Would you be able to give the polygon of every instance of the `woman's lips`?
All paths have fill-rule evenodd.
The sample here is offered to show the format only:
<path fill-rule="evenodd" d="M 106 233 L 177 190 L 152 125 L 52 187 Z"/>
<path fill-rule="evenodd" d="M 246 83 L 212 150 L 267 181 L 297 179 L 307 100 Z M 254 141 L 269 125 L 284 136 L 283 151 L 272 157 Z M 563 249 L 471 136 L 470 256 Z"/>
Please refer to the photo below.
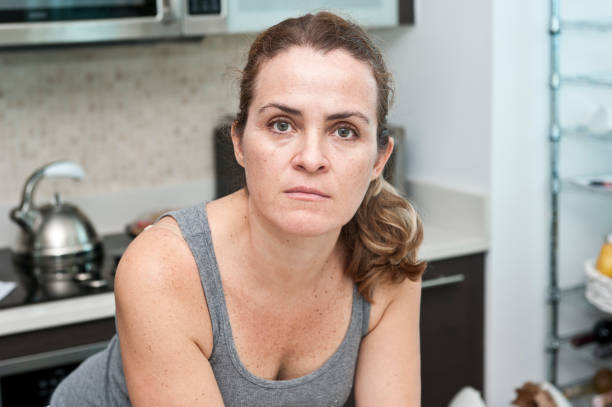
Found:
<path fill-rule="evenodd" d="M 295 199 L 302 200 L 307 200 L 311 201 L 318 200 L 322 200 L 330 198 L 330 196 L 323 192 L 314 188 L 308 187 L 298 186 L 300 187 L 295 187 L 285 191 L 291 197 Z"/>

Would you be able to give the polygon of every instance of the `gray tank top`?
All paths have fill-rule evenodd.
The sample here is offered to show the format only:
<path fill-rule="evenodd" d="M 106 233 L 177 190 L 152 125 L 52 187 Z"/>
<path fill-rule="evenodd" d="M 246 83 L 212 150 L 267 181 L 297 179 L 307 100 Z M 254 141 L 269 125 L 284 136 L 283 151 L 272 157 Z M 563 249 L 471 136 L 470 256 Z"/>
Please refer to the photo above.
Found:
<path fill-rule="evenodd" d="M 343 406 L 351 393 L 359 347 L 362 339 L 368 331 L 370 307 L 354 286 L 351 317 L 348 329 L 338 349 L 321 367 L 307 375 L 294 379 L 277 381 L 260 378 L 248 371 L 239 358 L 234 342 L 218 267 L 213 247 L 206 211 L 205 202 L 194 206 L 166 213 L 158 217 L 171 216 L 176 220 L 196 262 L 211 318 L 213 335 L 213 350 L 209 360 L 226 407 L 251 406 Z M 105 350 L 87 359 L 58 386 L 51 399 L 51 407 L 99 406 L 130 407 L 118 340 L 116 334 Z"/>

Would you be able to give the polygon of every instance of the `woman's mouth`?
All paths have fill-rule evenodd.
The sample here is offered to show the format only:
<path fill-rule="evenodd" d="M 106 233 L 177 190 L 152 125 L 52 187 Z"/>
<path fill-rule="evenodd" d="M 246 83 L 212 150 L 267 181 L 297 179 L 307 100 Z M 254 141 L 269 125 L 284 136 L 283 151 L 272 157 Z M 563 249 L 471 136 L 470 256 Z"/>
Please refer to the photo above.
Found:
<path fill-rule="evenodd" d="M 329 195 L 315 188 L 307 187 L 303 186 L 299 186 L 283 191 L 286 193 L 292 198 L 299 200 L 314 201 L 318 200 L 322 200 L 330 198 Z"/>

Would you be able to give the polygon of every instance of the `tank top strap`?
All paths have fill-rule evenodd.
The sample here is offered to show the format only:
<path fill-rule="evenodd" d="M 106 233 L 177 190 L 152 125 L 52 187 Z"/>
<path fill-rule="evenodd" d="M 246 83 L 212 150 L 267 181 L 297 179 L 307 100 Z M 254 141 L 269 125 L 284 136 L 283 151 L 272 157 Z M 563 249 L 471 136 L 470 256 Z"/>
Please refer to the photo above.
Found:
<path fill-rule="evenodd" d="M 361 338 L 365 337 L 368 333 L 369 329 L 370 313 L 371 304 L 359 293 L 358 294 L 359 300 L 361 303 L 362 312 L 361 315 L 362 328 L 361 326 Z"/>
<path fill-rule="evenodd" d="M 222 324 L 224 301 L 221 280 L 215 258 L 210 229 L 206 213 L 206 201 L 196 205 L 172 211 L 167 212 L 159 216 L 155 222 L 166 216 L 170 216 L 174 218 L 179 225 L 182 235 L 189 247 L 196 263 L 203 288 L 211 320 L 213 335 L 213 339 L 216 343 Z"/>

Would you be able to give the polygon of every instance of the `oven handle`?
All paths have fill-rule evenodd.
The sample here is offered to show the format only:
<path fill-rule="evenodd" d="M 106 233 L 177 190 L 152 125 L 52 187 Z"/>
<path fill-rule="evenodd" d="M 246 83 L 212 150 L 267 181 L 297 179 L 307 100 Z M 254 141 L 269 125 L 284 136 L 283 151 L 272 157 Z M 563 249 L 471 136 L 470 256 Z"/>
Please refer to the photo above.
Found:
<path fill-rule="evenodd" d="M 104 341 L 91 344 L 83 345 L 46 352 L 30 355 L 7 359 L 0 361 L 0 377 L 32 371 L 70 363 L 74 363 L 82 361 L 88 357 L 104 349 L 110 341 Z"/>
<path fill-rule="evenodd" d="M 451 276 L 435 278 L 436 279 L 426 280 L 422 282 L 422 289 L 426 289 L 429 288 L 449 285 L 461 283 L 465 280 L 465 276 L 462 274 L 457 274 Z"/>

